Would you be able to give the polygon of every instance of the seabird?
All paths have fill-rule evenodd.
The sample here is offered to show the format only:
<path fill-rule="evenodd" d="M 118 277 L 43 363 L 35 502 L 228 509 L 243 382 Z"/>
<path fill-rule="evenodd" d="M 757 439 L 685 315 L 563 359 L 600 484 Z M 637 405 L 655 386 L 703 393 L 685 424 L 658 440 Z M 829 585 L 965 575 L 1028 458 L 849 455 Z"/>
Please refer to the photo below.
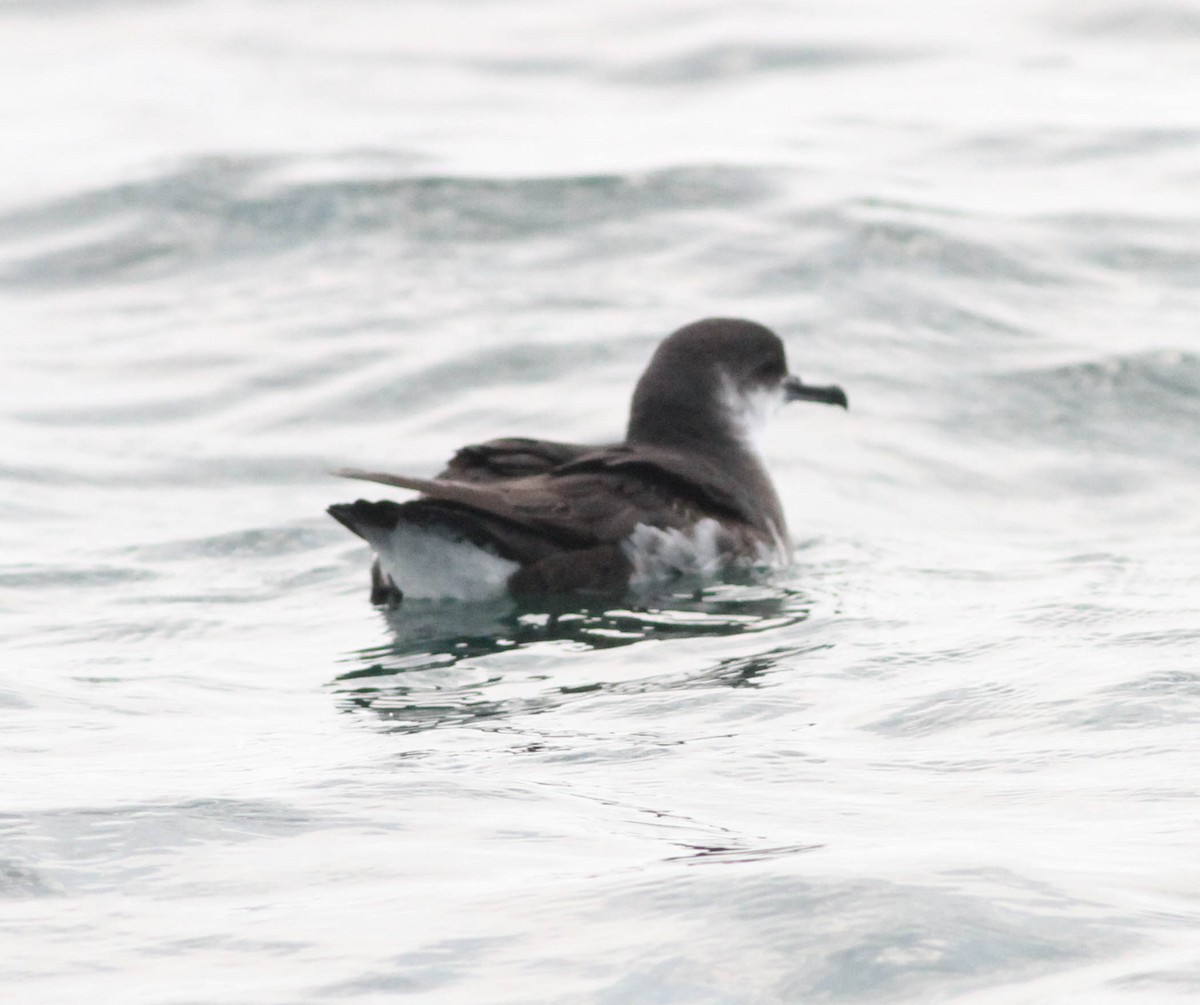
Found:
<path fill-rule="evenodd" d="M 691 323 L 662 341 L 635 388 L 624 443 L 594 446 L 521 438 L 496 439 L 460 449 L 436 478 L 422 478 L 345 468 L 336 474 L 419 492 L 418 498 L 405 502 L 363 500 L 330 506 L 327 512 L 373 547 L 371 602 L 395 607 L 404 596 L 485 599 L 505 594 L 527 599 L 572 595 L 614 596 L 688 575 L 714 576 L 729 568 L 787 563 L 792 550 L 780 501 L 751 439 L 777 405 L 798 399 L 848 407 L 841 387 L 808 385 L 788 373 L 783 343 L 772 330 L 751 321 L 715 318 Z"/>

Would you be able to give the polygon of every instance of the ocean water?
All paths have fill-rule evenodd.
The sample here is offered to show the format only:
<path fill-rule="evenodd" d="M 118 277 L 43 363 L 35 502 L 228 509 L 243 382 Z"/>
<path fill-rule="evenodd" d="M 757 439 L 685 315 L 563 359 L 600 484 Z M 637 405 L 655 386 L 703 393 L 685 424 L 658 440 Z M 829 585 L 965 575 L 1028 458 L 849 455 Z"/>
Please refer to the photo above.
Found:
<path fill-rule="evenodd" d="M 186 1005 L 423 1001 L 442 1003 L 1177 1002 L 1200 1000 L 1200 318 L 1200 2 L 650 2 L 202 0 L 11 0 L 0 4 L 0 443 L 0 999 Z M 712 313 L 751 317 L 781 332 L 796 373 L 847 388 L 851 411 L 792 406 L 763 442 L 798 545 L 791 569 L 623 609 L 580 609 L 555 620 L 498 605 L 412 604 L 386 615 L 367 604 L 367 551 L 322 512 L 362 491 L 328 473 L 347 464 L 431 474 L 458 445 L 504 434 L 605 442 L 621 435 L 629 392 L 659 337 Z"/>

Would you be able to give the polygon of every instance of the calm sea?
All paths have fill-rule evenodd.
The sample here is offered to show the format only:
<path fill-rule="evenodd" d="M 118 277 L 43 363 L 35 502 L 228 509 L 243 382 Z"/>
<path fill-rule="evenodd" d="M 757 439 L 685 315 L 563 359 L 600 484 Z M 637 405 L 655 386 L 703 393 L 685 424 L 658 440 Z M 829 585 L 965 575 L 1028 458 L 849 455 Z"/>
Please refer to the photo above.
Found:
<path fill-rule="evenodd" d="M 90 1001 L 131 1005 L 457 1003 L 1162 1003 L 1200 999 L 1200 2 L 971 3 L 466 0 L 160 0 L 6 0 L 0 11 L 0 996 L 15 1005 Z M 644 607 L 580 610 L 555 621 L 495 606 L 415 603 L 388 617 L 367 604 L 367 551 L 322 511 L 361 492 L 327 473 L 345 463 L 431 474 L 458 445 L 504 434 L 605 442 L 621 435 L 630 390 L 660 336 L 707 314 L 749 316 L 782 333 L 796 373 L 848 389 L 852 411 L 792 407 L 764 443 L 798 544 L 793 569 Z"/>

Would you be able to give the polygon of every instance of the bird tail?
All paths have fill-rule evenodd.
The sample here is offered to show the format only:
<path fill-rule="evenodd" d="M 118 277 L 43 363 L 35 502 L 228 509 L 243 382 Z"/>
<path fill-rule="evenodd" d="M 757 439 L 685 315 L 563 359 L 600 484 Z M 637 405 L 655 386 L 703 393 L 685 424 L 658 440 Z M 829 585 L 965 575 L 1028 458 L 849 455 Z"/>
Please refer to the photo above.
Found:
<path fill-rule="evenodd" d="M 507 589 L 507 578 L 522 565 L 560 550 L 528 529 L 515 526 L 491 514 L 437 499 L 423 498 L 402 503 L 361 500 L 329 506 L 328 514 L 371 546 L 377 556 L 372 575 L 372 601 L 378 603 L 398 604 L 401 591 L 411 597 L 449 597 L 461 599 L 486 599 Z"/>
<path fill-rule="evenodd" d="M 326 512 L 353 533 L 369 542 L 394 529 L 401 518 L 401 505 L 388 500 L 372 502 L 360 498 L 352 503 L 335 504 L 328 507 Z"/>

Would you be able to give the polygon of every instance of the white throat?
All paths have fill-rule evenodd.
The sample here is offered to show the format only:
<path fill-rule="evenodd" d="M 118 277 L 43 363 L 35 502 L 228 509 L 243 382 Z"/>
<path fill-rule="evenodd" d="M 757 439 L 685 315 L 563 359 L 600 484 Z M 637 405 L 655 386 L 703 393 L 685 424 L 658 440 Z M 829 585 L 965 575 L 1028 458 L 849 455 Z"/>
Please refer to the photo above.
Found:
<path fill-rule="evenodd" d="M 760 386 L 748 391 L 741 390 L 726 376 L 723 380 L 722 398 L 730 428 L 738 439 L 757 454 L 760 450 L 761 439 L 770 421 L 785 401 L 785 393 L 782 385 L 771 387 Z"/>

